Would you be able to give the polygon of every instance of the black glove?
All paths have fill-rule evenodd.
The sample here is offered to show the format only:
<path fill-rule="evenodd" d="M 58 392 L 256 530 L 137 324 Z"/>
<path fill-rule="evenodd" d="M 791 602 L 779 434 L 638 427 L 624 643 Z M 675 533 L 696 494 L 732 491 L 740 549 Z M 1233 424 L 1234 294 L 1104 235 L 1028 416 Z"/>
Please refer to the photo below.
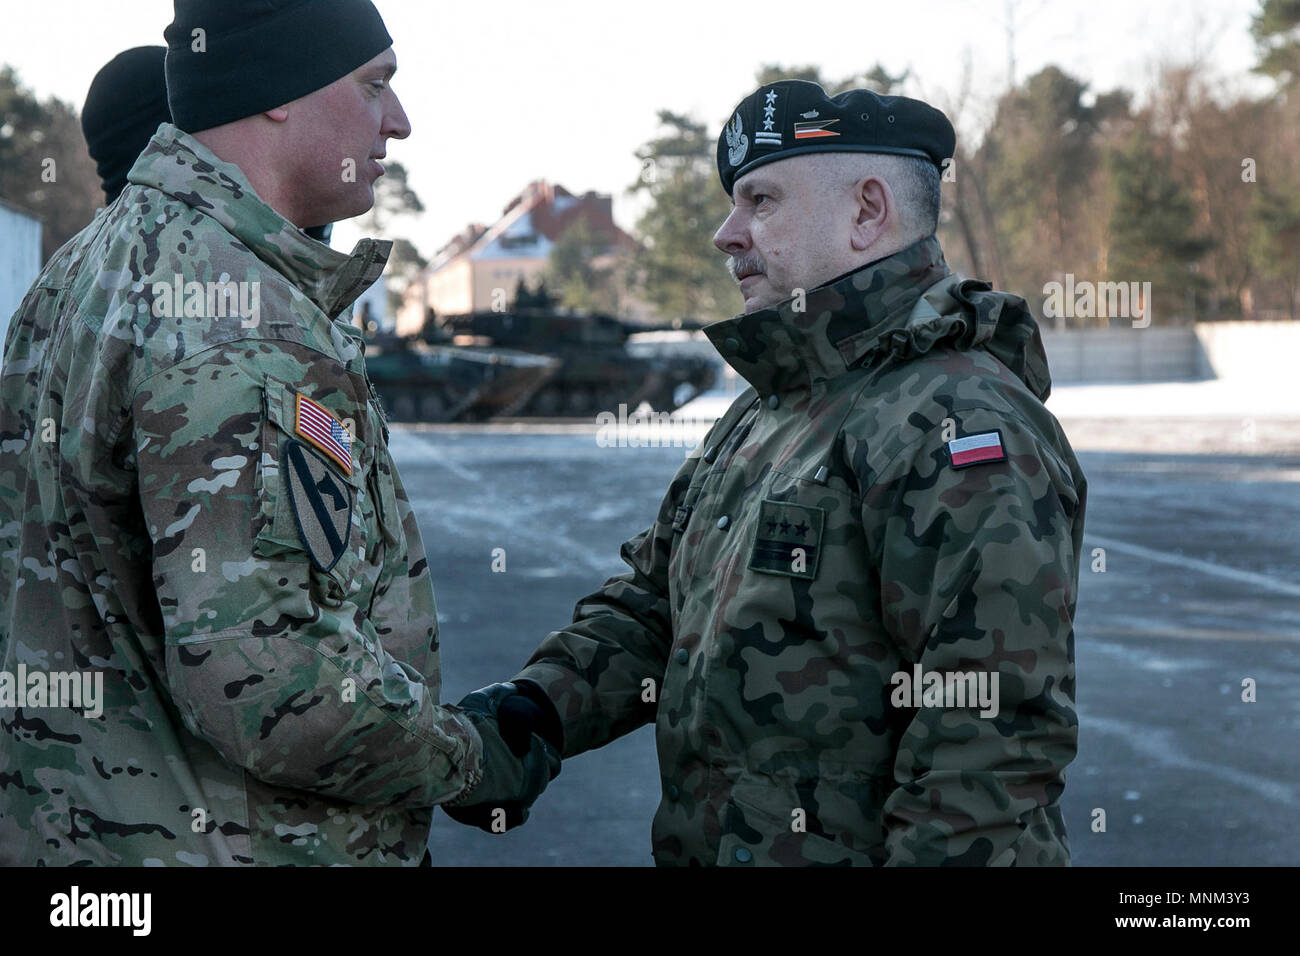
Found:
<path fill-rule="evenodd" d="M 533 705 L 534 722 L 532 732 L 538 734 L 562 755 L 564 751 L 564 739 L 563 728 L 555 705 L 538 684 L 531 680 L 523 679 L 512 682 L 517 690 L 519 697 L 508 699 L 507 703 L 511 704 L 513 710 L 526 701 Z"/>
<path fill-rule="evenodd" d="M 491 832 L 513 829 L 527 820 L 529 808 L 549 783 L 560 771 L 561 726 L 554 706 L 537 685 L 527 682 L 494 684 L 468 694 L 458 705 L 472 720 L 483 741 L 483 774 L 478 784 L 453 805 L 444 805 L 444 811 L 456 821 Z"/>

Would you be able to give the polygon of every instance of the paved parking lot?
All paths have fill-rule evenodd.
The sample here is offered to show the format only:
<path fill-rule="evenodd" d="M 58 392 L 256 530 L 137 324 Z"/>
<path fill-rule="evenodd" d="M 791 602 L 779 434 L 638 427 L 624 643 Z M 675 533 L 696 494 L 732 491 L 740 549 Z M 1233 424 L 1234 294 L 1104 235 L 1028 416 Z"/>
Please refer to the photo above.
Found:
<path fill-rule="evenodd" d="M 1076 627 L 1080 753 L 1069 769 L 1063 802 L 1076 865 L 1300 865 L 1300 455 L 1205 455 L 1084 450 L 1079 456 L 1090 482 L 1085 562 Z M 393 449 L 414 500 L 430 555 L 442 622 L 443 699 L 454 701 L 475 687 L 512 676 L 548 630 L 568 622 L 575 601 L 622 567 L 617 547 L 649 523 L 669 479 L 684 457 L 684 447 L 600 447 L 592 429 L 446 429 L 396 431 Z M 523 828 L 504 835 L 483 834 L 436 814 L 430 842 L 438 865 L 651 865 L 648 832 L 660 792 L 651 730 L 646 727 L 607 747 L 568 761 Z M 505 548 L 506 572 L 493 572 L 493 548 Z M 1256 703 L 1242 702 L 1243 680 L 1254 681 Z M 1097 808 L 1106 812 L 1106 833 L 1091 830 Z"/>

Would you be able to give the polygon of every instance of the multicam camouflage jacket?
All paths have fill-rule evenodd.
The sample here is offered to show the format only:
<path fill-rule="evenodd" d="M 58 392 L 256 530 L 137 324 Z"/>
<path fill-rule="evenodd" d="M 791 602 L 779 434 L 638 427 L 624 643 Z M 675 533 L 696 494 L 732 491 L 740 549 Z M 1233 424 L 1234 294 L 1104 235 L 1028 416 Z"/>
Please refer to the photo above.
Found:
<path fill-rule="evenodd" d="M 934 237 L 793 300 L 706 327 L 707 336 L 750 385 L 684 464 L 668 489 L 654 525 L 622 547 L 630 569 L 578 603 L 572 625 L 548 635 L 519 676 L 539 682 L 560 708 L 570 757 L 655 720 L 663 792 L 651 839 L 658 864 L 1068 865 L 1068 843 L 1060 808 L 1064 769 L 1077 752 L 1073 628 L 1087 483 L 1064 435 L 1042 403 L 1050 385 L 1038 330 L 1023 301 L 949 273 Z M 977 684 L 989 691 L 992 707 L 974 703 Z"/>
<path fill-rule="evenodd" d="M 122 197 L 57 255 L 21 304 L 7 336 L 0 397 L 0 864 L 417 864 L 423 857 L 433 805 L 456 797 L 480 775 L 481 740 L 455 708 L 441 708 L 435 596 L 417 525 L 387 447 L 387 427 L 365 374 L 359 333 L 347 324 L 348 308 L 386 264 L 388 244 L 364 239 L 349 257 L 308 238 L 259 199 L 241 173 L 173 126 L 163 125 L 137 162 Z M 103 688 L 94 704 L 48 691 L 88 675 Z"/>

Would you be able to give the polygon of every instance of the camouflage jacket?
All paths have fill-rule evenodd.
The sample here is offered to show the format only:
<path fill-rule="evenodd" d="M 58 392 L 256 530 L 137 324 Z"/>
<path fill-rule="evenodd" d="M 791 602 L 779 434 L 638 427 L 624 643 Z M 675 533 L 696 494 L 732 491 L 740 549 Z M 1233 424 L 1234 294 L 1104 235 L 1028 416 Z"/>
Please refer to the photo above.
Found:
<path fill-rule="evenodd" d="M 389 244 L 364 239 L 349 257 L 308 238 L 258 198 L 241 172 L 174 127 L 164 124 L 135 165 L 123 196 L 58 253 L 23 301 L 7 337 L 0 397 L 0 864 L 417 864 L 423 857 L 433 805 L 459 796 L 480 774 L 481 740 L 462 714 L 439 706 L 440 683 L 435 598 L 417 525 L 388 449 L 386 424 L 365 373 L 362 344 L 346 310 L 385 266 Z M 102 699 L 5 694 L 4 673 L 39 683 L 85 676 L 102 683 Z"/>
<path fill-rule="evenodd" d="M 621 549 L 630 569 L 578 603 L 572 625 L 548 635 L 519 676 L 538 681 L 556 702 L 564 721 L 566 757 L 592 748 L 654 720 L 663 791 L 651 839 L 658 864 L 1067 865 L 1068 844 L 1059 804 L 1065 767 L 1076 754 L 1073 621 L 1085 505 L 1085 479 L 1060 427 L 1043 405 L 1050 384 L 1038 329 L 1022 300 L 950 274 L 933 237 L 793 300 L 706 327 L 706 335 L 751 385 L 694 451 L 671 483 L 654 524 Z M 930 673 L 960 689 L 971 697 L 929 696 Z M 981 673 L 997 709 L 970 706 Z M 904 689 L 903 675 L 928 690 L 922 697 Z"/>

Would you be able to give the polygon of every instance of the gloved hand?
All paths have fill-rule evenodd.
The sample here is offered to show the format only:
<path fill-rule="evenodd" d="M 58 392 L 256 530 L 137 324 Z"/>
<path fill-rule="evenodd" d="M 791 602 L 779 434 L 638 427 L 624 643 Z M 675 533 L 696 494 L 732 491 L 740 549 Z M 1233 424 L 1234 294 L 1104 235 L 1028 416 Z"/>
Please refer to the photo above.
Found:
<path fill-rule="evenodd" d="M 451 805 L 443 805 L 444 811 L 456 821 L 491 832 L 500 832 L 519 826 L 527 820 L 530 807 L 552 779 L 559 774 L 563 736 L 558 714 L 540 687 L 530 682 L 497 683 L 470 693 L 457 704 L 472 720 L 483 741 L 483 774 L 478 784 Z"/>

